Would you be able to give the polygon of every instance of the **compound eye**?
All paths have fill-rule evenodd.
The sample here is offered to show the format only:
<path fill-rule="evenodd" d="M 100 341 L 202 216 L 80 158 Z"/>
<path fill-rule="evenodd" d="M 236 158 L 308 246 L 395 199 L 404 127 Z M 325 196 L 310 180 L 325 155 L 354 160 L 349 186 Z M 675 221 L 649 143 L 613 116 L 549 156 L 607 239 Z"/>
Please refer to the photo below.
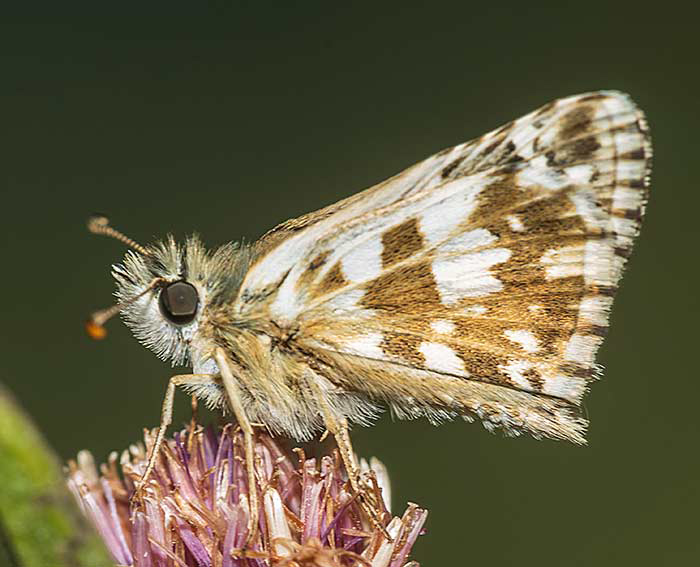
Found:
<path fill-rule="evenodd" d="M 195 317 L 197 311 L 199 300 L 196 288 L 192 285 L 183 281 L 177 281 L 169 284 L 163 288 L 160 294 L 159 303 L 161 313 L 171 322 L 178 325 L 184 325 L 190 323 Z"/>

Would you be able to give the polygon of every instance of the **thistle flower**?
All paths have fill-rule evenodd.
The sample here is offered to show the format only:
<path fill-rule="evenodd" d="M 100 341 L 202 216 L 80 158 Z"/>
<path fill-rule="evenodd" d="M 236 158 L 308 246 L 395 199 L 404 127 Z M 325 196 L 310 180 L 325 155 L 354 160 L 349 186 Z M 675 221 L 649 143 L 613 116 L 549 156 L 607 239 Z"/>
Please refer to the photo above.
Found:
<path fill-rule="evenodd" d="M 135 488 L 146 466 L 147 448 L 153 446 L 154 432 L 145 432 L 145 445 L 133 445 L 119 457 L 114 452 L 98 472 L 91 454 L 84 450 L 69 465 L 69 485 L 84 513 L 95 525 L 118 565 L 133 565 L 137 567 L 341 567 L 356 565 L 370 567 L 403 567 L 426 519 L 428 512 L 410 503 L 403 516 L 388 520 L 388 477 L 382 464 L 373 459 L 370 467 L 363 461 L 362 466 L 371 483 L 378 516 L 384 518 L 385 528 L 393 540 L 387 541 L 381 530 L 370 522 L 349 486 L 347 475 L 337 451 L 320 459 L 308 458 L 298 449 L 296 458 L 288 454 L 268 435 L 261 433 L 256 438 L 256 473 L 260 494 L 259 527 L 255 539 L 245 550 L 249 504 L 242 436 L 240 431 L 228 426 L 218 430 L 192 425 L 166 442 L 139 501 L 131 501 Z"/>

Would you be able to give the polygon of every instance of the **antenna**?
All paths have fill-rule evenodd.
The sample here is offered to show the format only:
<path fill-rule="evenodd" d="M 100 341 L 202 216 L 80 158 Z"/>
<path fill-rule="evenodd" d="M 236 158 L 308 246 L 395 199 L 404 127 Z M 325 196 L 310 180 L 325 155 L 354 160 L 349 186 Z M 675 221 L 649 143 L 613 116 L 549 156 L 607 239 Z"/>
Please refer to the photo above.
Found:
<path fill-rule="evenodd" d="M 163 278 L 158 277 L 153 279 L 149 285 L 141 292 L 134 296 L 116 304 L 108 308 L 96 311 L 89 317 L 85 324 L 85 328 L 88 334 L 92 339 L 97 340 L 103 339 L 107 336 L 107 332 L 103 325 L 110 319 L 126 307 L 130 305 L 142 297 L 147 293 L 164 282 Z"/>
<path fill-rule="evenodd" d="M 115 229 L 109 225 L 109 221 L 106 216 L 99 214 L 94 214 L 88 219 L 87 228 L 91 233 L 104 235 L 115 239 L 123 243 L 130 248 L 144 256 L 151 256 L 151 253 L 144 247 L 121 232 Z"/>

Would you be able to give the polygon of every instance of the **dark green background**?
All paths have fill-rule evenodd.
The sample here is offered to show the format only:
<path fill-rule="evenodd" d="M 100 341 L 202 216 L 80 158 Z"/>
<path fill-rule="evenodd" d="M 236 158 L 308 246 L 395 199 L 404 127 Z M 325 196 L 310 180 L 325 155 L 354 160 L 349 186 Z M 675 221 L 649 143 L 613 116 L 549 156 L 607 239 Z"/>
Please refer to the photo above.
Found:
<path fill-rule="evenodd" d="M 611 332 L 599 359 L 608 369 L 585 402 L 591 425 L 588 448 L 528 439 L 506 439 L 461 422 L 434 428 L 422 422 L 392 423 L 387 419 L 354 435 L 359 453 L 379 455 L 392 472 L 396 511 L 409 499 L 431 509 L 427 535 L 418 542 L 415 556 L 425 565 L 561 566 L 690 565 L 698 562 L 700 444 L 698 422 L 698 236 L 700 227 L 697 16 L 670 2 L 655 3 L 653 12 L 639 3 L 578 2 L 512 3 L 486 1 L 447 4 L 235 3 L 185 8 L 172 3 L 76 5 L 35 4 L 23 14 L 5 12 L 0 19 L 0 126 L 2 375 L 64 459 L 87 447 L 100 459 L 138 439 L 143 426 L 155 426 L 170 369 L 139 345 L 117 320 L 110 327 L 110 340 L 94 344 L 82 333 L 86 313 L 111 302 L 110 264 L 121 259 L 121 244 L 87 234 L 83 224 L 89 212 L 102 211 L 137 240 L 145 242 L 171 231 L 180 236 L 196 230 L 212 245 L 243 237 L 251 240 L 281 220 L 325 205 L 381 180 L 440 149 L 481 134 L 556 97 L 607 87 L 629 92 L 649 116 L 655 151 L 652 193 L 646 223 L 617 300 Z M 176 422 L 188 419 L 186 397 L 180 394 Z"/>

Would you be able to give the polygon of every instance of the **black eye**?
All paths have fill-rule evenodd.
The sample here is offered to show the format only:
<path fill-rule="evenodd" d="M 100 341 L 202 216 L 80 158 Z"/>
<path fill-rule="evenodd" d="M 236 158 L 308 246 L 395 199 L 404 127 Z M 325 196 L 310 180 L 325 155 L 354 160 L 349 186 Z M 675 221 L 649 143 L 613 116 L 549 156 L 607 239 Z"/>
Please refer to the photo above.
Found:
<path fill-rule="evenodd" d="M 183 281 L 177 281 L 169 284 L 163 288 L 160 294 L 159 303 L 161 313 L 171 322 L 178 325 L 183 325 L 191 322 L 194 318 L 197 311 L 199 300 L 197 291 L 193 285 Z"/>

